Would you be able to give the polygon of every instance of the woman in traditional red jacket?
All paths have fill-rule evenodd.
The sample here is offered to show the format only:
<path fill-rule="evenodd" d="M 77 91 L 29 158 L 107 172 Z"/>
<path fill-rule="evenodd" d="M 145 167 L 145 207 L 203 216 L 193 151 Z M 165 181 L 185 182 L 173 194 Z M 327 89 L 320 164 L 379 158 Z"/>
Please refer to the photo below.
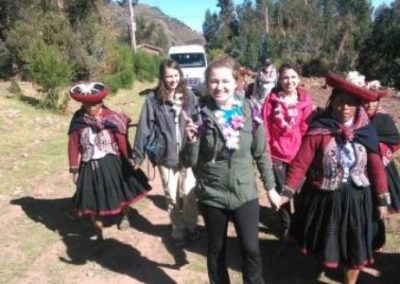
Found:
<path fill-rule="evenodd" d="M 400 149 L 400 134 L 393 119 L 390 114 L 386 113 L 380 105 L 381 98 L 386 96 L 390 93 L 385 91 L 380 91 L 377 99 L 372 101 L 364 101 L 363 106 L 369 116 L 371 124 L 373 125 L 378 135 L 379 147 L 379 152 L 385 167 L 386 177 L 387 175 L 388 188 L 390 195 L 391 203 L 388 208 L 390 213 L 398 213 L 400 210 L 400 175 L 393 160 L 395 152 Z M 377 219 L 375 223 L 374 249 L 378 250 L 378 249 L 382 248 L 386 240 L 386 230 L 385 221 Z M 371 87 L 382 90 L 379 81 L 374 80 L 365 83 Z"/>
<path fill-rule="evenodd" d="M 361 105 L 361 100 L 372 100 L 376 98 L 377 93 L 349 82 L 341 77 L 330 73 L 327 78 L 327 83 L 333 87 L 332 95 L 329 100 L 327 109 L 316 116 L 310 125 L 309 130 L 303 139 L 299 152 L 289 168 L 284 192 L 282 198 L 282 203 L 287 202 L 298 188 L 306 175 L 307 178 L 303 186 L 292 228 L 292 235 L 296 240 L 304 253 L 311 253 L 321 259 L 326 267 L 335 268 L 342 264 L 345 268 L 345 283 L 356 283 L 360 269 L 364 266 L 373 263 L 373 250 L 372 246 L 373 230 L 373 217 L 374 211 L 370 187 L 377 198 L 377 211 L 380 218 L 384 218 L 387 214 L 387 206 L 390 201 L 383 164 L 379 155 L 378 140 L 376 133 Z"/>
<path fill-rule="evenodd" d="M 385 112 L 380 105 L 380 99 L 388 95 L 388 92 L 380 92 L 378 98 L 373 101 L 365 101 L 363 105 L 370 119 L 371 123 L 376 129 L 378 137 L 380 154 L 384 165 L 388 180 L 388 187 L 391 197 L 391 203 L 389 209 L 391 213 L 400 212 L 400 176 L 393 160 L 395 154 L 400 148 L 400 134 L 391 115 Z M 373 81 L 368 83 L 371 84 Z"/>
<path fill-rule="evenodd" d="M 103 239 L 102 231 L 103 225 L 101 217 L 107 215 L 113 215 L 120 214 L 122 210 L 145 195 L 150 188 L 146 176 L 139 170 L 133 170 L 128 160 L 130 156 L 130 149 L 127 137 L 128 133 L 128 123 L 130 119 L 124 114 L 115 112 L 104 106 L 102 100 L 109 93 L 102 83 L 81 83 L 71 87 L 70 94 L 72 98 L 82 103 L 82 107 L 73 115 L 68 132 L 69 136 L 68 150 L 70 167 L 70 171 L 73 175 L 73 180 L 77 188 L 73 198 L 73 204 L 78 216 L 91 216 L 98 241 Z M 122 221 L 128 222 L 126 218 Z"/>

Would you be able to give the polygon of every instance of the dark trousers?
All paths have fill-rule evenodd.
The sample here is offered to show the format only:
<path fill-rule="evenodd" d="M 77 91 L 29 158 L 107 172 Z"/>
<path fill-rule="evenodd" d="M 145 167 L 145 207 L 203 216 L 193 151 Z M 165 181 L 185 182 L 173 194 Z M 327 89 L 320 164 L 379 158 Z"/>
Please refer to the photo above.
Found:
<path fill-rule="evenodd" d="M 286 177 L 288 166 L 288 164 L 278 160 L 273 160 L 273 170 L 275 178 L 276 184 L 276 190 L 280 193 L 282 192 L 286 181 Z M 292 218 L 293 218 L 290 208 L 290 204 L 286 202 L 279 210 L 279 214 L 281 221 L 283 232 L 285 232 L 289 230 Z"/>
<path fill-rule="evenodd" d="M 258 237 L 259 207 L 258 199 L 248 202 L 234 210 L 226 210 L 213 207 L 200 203 L 200 209 L 206 226 L 208 238 L 207 264 L 209 279 L 211 284 L 221 284 L 230 283 L 226 262 L 226 248 L 228 221 L 231 219 L 235 227 L 238 237 L 240 245 L 242 260 L 242 267 L 243 283 L 263 283 L 261 254 L 260 253 Z"/>

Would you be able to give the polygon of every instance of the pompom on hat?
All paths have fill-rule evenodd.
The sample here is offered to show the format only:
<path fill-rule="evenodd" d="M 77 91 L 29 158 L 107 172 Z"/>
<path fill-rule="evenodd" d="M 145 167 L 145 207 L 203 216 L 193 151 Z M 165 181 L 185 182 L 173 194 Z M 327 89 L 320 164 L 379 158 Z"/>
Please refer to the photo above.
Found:
<path fill-rule="evenodd" d="M 79 82 L 71 87 L 70 91 L 70 95 L 73 99 L 82 103 L 96 103 L 102 101 L 108 94 L 108 90 L 105 86 L 105 85 L 99 82 Z"/>
<path fill-rule="evenodd" d="M 365 101 L 375 101 L 382 97 L 387 96 L 388 92 L 382 88 L 380 82 L 376 80 L 368 82 L 365 81 L 365 77 L 356 71 L 352 71 L 347 74 L 346 79 L 339 75 L 331 72 L 326 75 L 326 83 L 330 86 L 334 88 L 344 92 L 358 99 Z"/>

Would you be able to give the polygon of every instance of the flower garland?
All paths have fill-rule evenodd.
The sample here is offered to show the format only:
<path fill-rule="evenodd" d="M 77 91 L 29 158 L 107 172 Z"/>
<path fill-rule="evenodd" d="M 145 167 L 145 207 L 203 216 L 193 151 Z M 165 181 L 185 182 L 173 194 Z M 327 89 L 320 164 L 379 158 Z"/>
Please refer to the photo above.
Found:
<path fill-rule="evenodd" d="M 232 109 L 228 110 L 222 110 L 220 109 L 215 111 L 215 116 L 218 124 L 222 125 L 223 129 L 222 133 L 225 140 L 225 147 L 229 150 L 233 151 L 239 149 L 240 135 L 240 130 L 244 127 L 245 119 L 243 115 L 242 106 L 242 102 L 238 100 L 235 100 Z"/>
<path fill-rule="evenodd" d="M 274 110 L 275 116 L 275 117 L 280 125 L 283 129 L 286 129 L 295 125 L 298 114 L 297 103 L 299 102 L 296 100 L 290 101 L 286 100 L 284 96 L 283 96 L 280 92 L 277 97 L 277 105 Z M 285 115 L 283 105 L 287 108 L 286 117 Z"/>
<path fill-rule="evenodd" d="M 357 71 L 349 71 L 345 79 L 358 86 L 368 88 L 366 89 L 374 90 L 378 90 L 382 88 L 380 81 L 376 80 L 368 81 L 365 80 L 365 76 L 361 74 Z"/>

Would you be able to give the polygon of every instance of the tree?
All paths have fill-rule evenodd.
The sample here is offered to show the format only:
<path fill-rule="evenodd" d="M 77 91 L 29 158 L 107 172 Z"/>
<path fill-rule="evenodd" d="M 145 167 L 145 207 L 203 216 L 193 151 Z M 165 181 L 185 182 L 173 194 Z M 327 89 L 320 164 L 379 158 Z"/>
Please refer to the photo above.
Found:
<path fill-rule="evenodd" d="M 215 13 L 211 13 L 209 9 L 207 9 L 205 15 L 205 20 L 203 23 L 203 34 L 205 38 L 208 43 L 208 48 L 217 48 L 221 47 L 218 41 L 219 30 L 220 26 L 220 21 L 218 15 Z"/>
<path fill-rule="evenodd" d="M 229 51 L 232 47 L 230 43 L 232 39 L 234 36 L 234 32 L 232 28 L 234 27 L 234 24 L 233 24 L 236 19 L 234 5 L 232 0 L 218 0 L 217 6 L 220 8 L 219 17 L 220 22 L 219 29 L 219 33 L 222 46 L 222 48 Z"/>
<path fill-rule="evenodd" d="M 367 40 L 365 45 L 361 52 L 359 63 L 359 68 L 365 73 L 368 78 L 375 79 L 380 79 L 385 84 L 391 86 L 400 87 L 400 78 L 398 74 L 400 73 L 400 51 L 398 47 L 400 44 L 400 0 L 397 0 L 392 3 L 391 7 L 381 6 L 375 15 L 375 21 L 373 25 L 373 29 Z"/>

